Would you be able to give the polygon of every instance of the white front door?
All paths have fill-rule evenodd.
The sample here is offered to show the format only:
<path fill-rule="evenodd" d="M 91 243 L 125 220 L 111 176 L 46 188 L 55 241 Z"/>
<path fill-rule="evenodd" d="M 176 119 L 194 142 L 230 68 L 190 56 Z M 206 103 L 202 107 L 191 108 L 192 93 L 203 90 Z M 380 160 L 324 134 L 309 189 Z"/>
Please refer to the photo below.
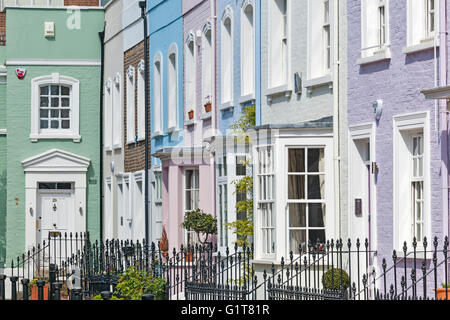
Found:
<path fill-rule="evenodd" d="M 61 236 L 62 238 L 66 232 L 68 233 L 75 231 L 73 226 L 74 220 L 74 195 L 73 190 L 39 190 L 38 199 L 38 210 L 36 228 L 37 226 L 37 242 L 40 243 L 44 240 L 48 241 L 48 237 L 52 238 Z"/>

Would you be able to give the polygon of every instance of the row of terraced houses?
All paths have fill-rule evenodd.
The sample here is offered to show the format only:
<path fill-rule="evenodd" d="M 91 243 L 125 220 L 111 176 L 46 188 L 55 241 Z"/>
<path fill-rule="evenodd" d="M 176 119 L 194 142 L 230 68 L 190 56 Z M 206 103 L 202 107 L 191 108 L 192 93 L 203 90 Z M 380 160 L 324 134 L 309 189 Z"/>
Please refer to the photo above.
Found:
<path fill-rule="evenodd" d="M 0 16 L 0 223 L 0 267 L 49 235 L 89 231 L 92 238 L 159 241 L 166 234 L 170 249 L 197 239 L 181 227 L 186 212 L 198 208 L 218 218 L 218 234 L 211 239 L 222 252 L 238 240 L 226 224 L 246 216 L 235 211 L 237 201 L 253 196 L 254 264 L 266 268 L 306 243 L 336 238 L 368 239 L 370 250 L 388 256 L 393 249 L 402 250 L 403 242 L 426 238 L 449 235 L 448 102 L 450 98 L 448 40 L 449 7 L 446 0 L 151 0 L 139 4 L 137 0 L 2 0 Z M 255 108 L 255 125 L 246 130 L 250 138 L 243 141 L 232 127 L 248 108 Z M 253 176 L 253 194 L 236 192 L 234 181 Z"/>

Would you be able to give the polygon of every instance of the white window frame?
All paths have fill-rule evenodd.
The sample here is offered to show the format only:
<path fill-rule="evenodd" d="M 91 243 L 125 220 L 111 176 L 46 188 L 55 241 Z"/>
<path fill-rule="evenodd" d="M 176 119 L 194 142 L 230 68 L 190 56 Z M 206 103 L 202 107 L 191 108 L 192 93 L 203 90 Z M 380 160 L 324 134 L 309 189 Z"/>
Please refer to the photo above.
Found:
<path fill-rule="evenodd" d="M 178 74 L 178 50 L 177 45 L 174 43 L 170 45 L 168 50 L 167 63 L 168 68 L 167 85 L 168 91 L 167 89 L 168 113 L 168 127 L 167 131 L 171 131 L 175 130 L 179 127 L 178 120 L 179 96 L 178 91 L 179 93 L 178 86 L 179 81 Z M 171 105 L 171 87 L 175 85 L 175 98 L 174 105 Z M 171 74 L 171 56 L 175 55 L 175 60 L 174 75 Z M 174 79 L 171 79 L 173 75 Z"/>
<path fill-rule="evenodd" d="M 267 77 L 268 85 L 266 95 L 270 95 L 290 90 L 291 83 L 289 75 L 290 75 L 291 37 L 291 20 L 290 16 L 291 8 L 291 0 L 286 0 L 286 14 L 283 19 L 284 29 L 283 34 L 281 39 L 272 39 L 273 18 L 275 6 L 277 6 L 276 1 L 283 1 L 281 0 L 268 0 L 268 24 L 267 22 L 268 29 L 267 35 L 268 53 L 268 79 Z M 282 46 L 286 46 L 284 54 L 286 62 L 284 60 L 285 70 L 284 79 L 278 83 L 273 82 L 274 77 L 273 74 L 278 73 L 283 73 L 283 71 L 277 70 L 272 65 L 274 59 L 279 59 L 279 57 L 272 57 L 272 44 L 275 40 L 283 42 Z"/>
<path fill-rule="evenodd" d="M 225 108 L 233 106 L 234 92 L 234 67 L 233 69 L 234 57 L 233 55 L 234 51 L 234 26 L 233 11 L 230 6 L 227 6 L 224 11 L 222 17 L 221 22 L 220 61 L 220 77 L 221 89 L 220 94 L 221 108 Z M 225 72 L 224 57 L 225 49 L 229 50 L 228 51 L 230 63 L 229 66 L 230 79 L 225 79 Z M 229 48 L 224 47 L 225 40 L 224 35 L 226 31 L 225 21 L 229 19 L 230 21 L 230 39 Z M 229 91 L 227 94 L 229 97 L 225 96 L 225 91 L 226 87 L 225 82 L 228 81 Z"/>
<path fill-rule="evenodd" d="M 145 65 L 144 60 L 141 60 L 138 65 L 137 70 L 137 128 L 137 141 L 141 141 L 145 139 L 145 101 L 146 97 L 145 92 Z"/>
<path fill-rule="evenodd" d="M 187 115 L 190 110 L 194 110 L 194 119 L 196 116 L 197 110 L 196 105 L 197 97 L 196 93 L 197 69 L 197 65 L 196 61 L 197 59 L 196 46 L 195 35 L 193 31 L 191 31 L 186 39 L 185 44 L 185 96 L 185 101 L 186 119 L 189 119 Z M 192 52 L 190 47 L 192 46 Z"/>
<path fill-rule="evenodd" d="M 422 132 L 424 152 L 423 161 L 423 196 L 424 200 L 423 213 L 424 221 L 423 235 L 430 239 L 431 231 L 431 206 L 430 147 L 430 116 L 429 111 L 394 116 L 393 121 L 394 139 L 393 148 L 394 154 L 393 159 L 394 163 L 393 178 L 394 191 L 393 195 L 394 213 L 394 248 L 401 251 L 403 247 L 403 242 L 411 243 L 413 236 L 411 227 L 413 222 L 411 220 L 413 211 L 411 207 L 412 201 L 411 183 L 412 181 L 412 151 L 408 150 L 412 144 L 408 141 L 405 142 L 402 135 L 407 135 L 408 139 L 413 136 L 418 132 Z M 422 246 L 421 239 L 417 239 L 419 250 Z M 407 181 L 407 185 L 401 185 L 401 181 Z"/>
<path fill-rule="evenodd" d="M 114 77 L 112 91 L 112 103 L 113 107 L 112 109 L 113 117 L 112 115 L 113 121 L 112 131 L 113 143 L 112 149 L 119 149 L 122 147 L 123 131 L 123 127 L 122 114 L 123 110 L 122 105 L 122 81 L 120 73 L 116 73 Z"/>
<path fill-rule="evenodd" d="M 134 143 L 136 139 L 135 128 L 135 87 L 136 79 L 135 68 L 130 65 L 127 71 L 126 84 L 127 87 L 126 92 L 127 97 L 126 102 L 126 107 L 127 123 L 126 121 L 127 129 L 127 144 Z"/>
<path fill-rule="evenodd" d="M 375 55 L 383 54 L 387 57 L 390 57 L 390 41 L 389 4 L 389 0 L 362 0 L 361 3 L 361 58 L 367 58 L 371 57 Z M 369 32 L 374 32 L 374 30 L 369 30 L 369 27 L 373 25 L 369 22 L 367 20 L 368 1 L 377 2 L 376 8 L 376 12 L 372 12 L 370 16 L 376 16 L 376 43 L 368 45 L 367 41 Z M 384 7 L 384 32 L 385 30 L 384 39 L 385 37 L 383 44 L 380 40 L 381 38 L 380 29 L 381 31 L 380 11 L 380 7 Z M 371 34 L 371 37 L 374 37 L 374 34 Z M 372 2 L 372 7 L 374 4 Z"/>
<path fill-rule="evenodd" d="M 163 123 L 164 97 L 163 93 L 164 75 L 163 69 L 164 70 L 162 52 L 157 52 L 154 57 L 153 64 L 153 125 L 153 135 L 162 135 L 163 129 Z M 159 80 L 156 80 L 157 72 L 156 67 L 159 62 Z M 159 105 L 157 105 L 156 100 L 157 97 L 159 97 Z M 160 87 L 161 88 L 157 88 L 156 85 L 159 81 Z"/>
<path fill-rule="evenodd" d="M 213 32 L 211 23 L 208 21 L 205 25 L 203 29 L 202 36 L 202 101 L 202 107 L 206 104 L 207 100 L 206 96 L 209 96 L 209 101 L 213 106 L 213 83 L 214 79 L 213 62 L 214 57 Z M 209 35 L 209 41 L 208 41 L 208 33 Z M 204 108 L 202 108 L 202 109 L 204 113 Z M 207 43 L 210 42 L 210 44 Z"/>
<path fill-rule="evenodd" d="M 434 31 L 430 33 L 429 26 L 429 16 L 428 5 L 430 0 L 407 0 L 407 47 L 403 49 L 403 53 L 408 53 L 418 51 L 429 48 L 432 48 L 434 45 L 439 46 L 439 40 L 438 36 L 439 32 L 439 0 L 434 0 Z"/>
<path fill-rule="evenodd" d="M 228 178 L 227 155 L 218 153 L 216 156 L 216 181 L 217 185 L 216 189 L 217 195 L 217 200 L 216 204 L 217 208 L 218 228 L 218 246 L 220 250 L 224 251 L 226 247 L 230 247 L 229 239 L 229 235 L 228 228 L 224 224 L 229 222 L 228 217 L 229 210 L 228 205 L 229 201 L 228 192 Z M 220 189 L 222 189 L 222 200 L 220 197 Z M 226 192 L 225 194 L 224 189 Z"/>
<path fill-rule="evenodd" d="M 186 194 L 188 190 L 186 184 L 186 175 L 187 171 L 196 171 L 198 175 L 198 189 L 193 188 L 189 189 L 191 192 L 197 190 L 199 195 L 198 204 L 198 209 L 200 205 L 200 171 L 198 167 L 185 167 L 184 169 L 183 167 L 183 172 L 182 176 L 183 182 L 182 186 L 183 188 L 183 193 L 182 197 L 183 201 L 183 222 L 186 212 L 197 209 L 196 208 L 192 208 L 188 210 L 186 207 Z M 183 228 L 184 234 L 184 242 L 187 246 L 188 242 L 188 234 L 190 234 L 192 238 L 191 239 L 192 243 L 195 245 L 198 241 L 196 233 L 193 231 L 189 231 Z M 192 192 L 191 195 L 192 197 Z"/>
<path fill-rule="evenodd" d="M 61 75 L 58 73 L 52 73 L 51 75 L 47 75 L 34 78 L 31 81 L 31 124 L 29 137 L 32 142 L 36 142 L 40 139 L 69 139 L 74 141 L 72 142 L 80 142 L 81 140 L 79 124 L 79 96 L 80 92 L 79 87 L 79 80 L 71 77 Z M 41 130 L 39 125 L 40 115 L 39 109 L 40 103 L 40 86 L 47 84 L 50 85 L 65 85 L 70 87 L 71 104 L 70 119 L 70 129 L 47 129 Z"/>
<path fill-rule="evenodd" d="M 308 7 L 308 80 L 317 79 L 326 77 L 328 79 L 323 79 L 325 83 L 326 80 L 331 81 L 331 70 L 333 59 L 333 52 L 332 48 L 333 38 L 333 25 L 332 21 L 333 13 L 333 5 L 331 0 L 309 0 Z M 328 3 L 328 16 L 325 15 L 325 3 Z M 321 51 L 323 55 L 318 55 L 317 51 Z M 317 44 L 319 45 L 318 50 L 317 49 Z M 327 63 L 329 59 L 329 66 Z"/>
<path fill-rule="evenodd" d="M 240 56 L 240 60 L 241 70 L 240 74 L 241 84 L 241 96 L 240 101 L 246 101 L 253 100 L 255 95 L 255 24 L 256 22 L 254 0 L 242 0 L 241 7 L 241 29 L 240 27 L 241 34 L 240 39 L 241 43 L 240 48 L 241 49 Z M 248 30 L 244 19 L 248 20 L 246 16 L 246 10 L 251 7 L 252 15 L 252 25 Z M 246 85 L 250 79 L 250 87 L 246 90 Z M 246 74 L 250 74 L 249 78 L 246 79 Z M 245 33 L 250 31 L 250 35 Z"/>
<path fill-rule="evenodd" d="M 275 258 L 277 246 L 276 237 L 277 239 L 276 224 L 276 210 L 275 201 L 276 197 L 275 178 L 275 162 L 274 145 L 270 144 L 271 145 L 259 145 L 255 147 L 256 161 L 254 164 L 256 168 L 255 186 L 254 189 L 255 193 L 256 216 L 259 221 L 258 225 L 260 231 L 261 257 L 271 259 Z M 272 181 L 272 197 L 264 199 L 260 195 L 262 190 L 261 179 L 264 179 L 265 183 L 270 185 L 270 178 Z M 263 162 L 261 156 L 261 151 L 267 152 L 268 149 L 272 153 L 270 166 L 268 170 L 263 170 L 262 165 Z M 269 224 L 267 218 L 265 223 L 263 208 L 264 206 L 271 207 L 271 218 Z M 272 230 L 274 233 L 270 235 L 272 245 L 269 249 L 264 245 L 267 244 L 267 238 Z M 265 155 L 265 161 L 267 161 L 267 156 Z M 269 178 L 269 182 L 267 182 L 267 178 Z"/>
<path fill-rule="evenodd" d="M 162 213 L 163 197 L 163 177 L 161 169 L 153 170 L 154 174 L 153 189 L 153 205 L 155 210 L 152 211 L 153 227 L 153 233 L 152 235 L 153 241 L 160 241 L 162 233 L 162 217 L 163 211 Z M 155 235 L 158 234 L 158 236 Z"/>
<path fill-rule="evenodd" d="M 104 147 L 106 151 L 112 151 L 112 121 L 113 117 L 112 106 L 112 80 L 108 79 L 105 84 L 104 110 Z"/>

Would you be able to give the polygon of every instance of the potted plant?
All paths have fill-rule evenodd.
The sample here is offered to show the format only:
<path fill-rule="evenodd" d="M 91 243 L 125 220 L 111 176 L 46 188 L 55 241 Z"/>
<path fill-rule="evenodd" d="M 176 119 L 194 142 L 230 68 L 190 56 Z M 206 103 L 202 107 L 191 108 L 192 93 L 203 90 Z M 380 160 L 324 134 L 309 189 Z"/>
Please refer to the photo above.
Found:
<path fill-rule="evenodd" d="M 350 287 L 350 280 L 348 274 L 344 270 L 337 268 L 333 268 L 325 272 L 322 277 L 322 283 L 325 290 L 335 291 L 337 294 L 339 290 L 343 293 L 342 299 L 347 299 L 348 295 L 347 289 Z"/>
<path fill-rule="evenodd" d="M 211 108 L 212 104 L 211 102 L 211 98 L 209 95 L 205 97 L 205 105 L 204 103 L 205 112 L 207 113 L 211 112 Z"/>
<path fill-rule="evenodd" d="M 31 288 L 31 300 L 38 300 L 38 292 L 37 281 L 40 279 L 34 278 L 29 284 L 29 288 Z M 49 294 L 49 288 L 48 283 L 45 283 L 44 288 L 43 286 L 44 300 L 49 300 L 48 296 Z"/>
<path fill-rule="evenodd" d="M 188 111 L 188 116 L 189 120 L 192 120 L 194 117 L 194 110 L 192 109 Z"/>
<path fill-rule="evenodd" d="M 205 213 L 201 209 L 197 209 L 186 212 L 182 226 L 188 231 L 192 231 L 196 233 L 197 237 L 202 245 L 205 245 L 208 239 L 209 235 L 213 235 L 217 234 L 217 220 L 211 214 Z M 188 252 L 186 256 L 186 262 L 188 259 L 192 259 L 192 252 Z M 200 239 L 202 234 L 204 236 L 204 240 Z M 189 248 L 190 243 L 188 243 Z"/>
<path fill-rule="evenodd" d="M 444 300 L 449 299 L 450 301 L 450 284 L 444 283 L 441 284 L 442 288 L 434 289 L 433 289 L 436 293 L 436 299 L 439 300 Z"/>

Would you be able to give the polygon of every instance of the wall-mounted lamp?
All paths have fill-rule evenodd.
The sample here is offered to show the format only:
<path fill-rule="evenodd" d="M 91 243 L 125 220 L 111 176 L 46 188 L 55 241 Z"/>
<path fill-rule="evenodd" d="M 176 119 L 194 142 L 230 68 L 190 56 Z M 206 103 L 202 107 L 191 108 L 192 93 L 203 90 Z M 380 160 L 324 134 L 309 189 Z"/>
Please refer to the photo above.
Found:
<path fill-rule="evenodd" d="M 380 120 L 382 115 L 383 103 L 383 101 L 381 100 L 377 100 L 372 103 L 374 104 L 372 104 L 376 120 Z"/>
<path fill-rule="evenodd" d="M 29 211 L 30 215 L 33 215 L 33 209 L 30 205 Z"/>

